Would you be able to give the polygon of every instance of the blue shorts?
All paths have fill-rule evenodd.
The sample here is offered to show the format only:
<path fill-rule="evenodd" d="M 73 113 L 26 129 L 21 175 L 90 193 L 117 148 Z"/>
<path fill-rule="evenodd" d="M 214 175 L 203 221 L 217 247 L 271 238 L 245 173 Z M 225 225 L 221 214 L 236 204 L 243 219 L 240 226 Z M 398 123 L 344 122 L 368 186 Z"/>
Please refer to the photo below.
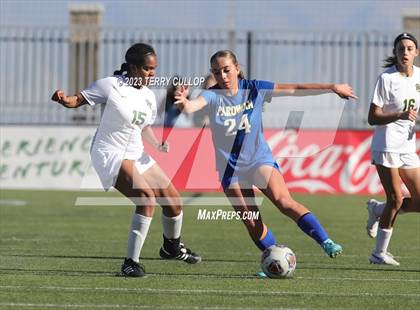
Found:
<path fill-rule="evenodd" d="M 245 183 L 250 186 L 253 185 L 251 181 L 256 170 L 260 167 L 264 165 L 266 165 L 274 168 L 280 172 L 280 168 L 277 162 L 275 161 L 263 161 L 255 164 L 250 168 L 245 171 L 238 172 L 236 171 L 230 174 L 225 172 L 223 175 L 219 171 L 219 175 L 220 181 L 224 190 L 228 188 L 231 184 L 238 183 Z"/>

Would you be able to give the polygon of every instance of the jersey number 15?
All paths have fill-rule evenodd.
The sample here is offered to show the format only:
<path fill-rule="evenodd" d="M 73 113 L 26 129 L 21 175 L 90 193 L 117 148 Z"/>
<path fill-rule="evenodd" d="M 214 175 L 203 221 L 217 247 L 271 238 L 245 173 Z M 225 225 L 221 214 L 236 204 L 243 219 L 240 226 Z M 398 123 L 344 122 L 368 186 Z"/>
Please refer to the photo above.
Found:
<path fill-rule="evenodd" d="M 137 111 L 133 111 L 133 119 L 131 123 L 134 125 L 142 125 L 145 121 L 145 116 L 148 114 L 143 112 Z"/>

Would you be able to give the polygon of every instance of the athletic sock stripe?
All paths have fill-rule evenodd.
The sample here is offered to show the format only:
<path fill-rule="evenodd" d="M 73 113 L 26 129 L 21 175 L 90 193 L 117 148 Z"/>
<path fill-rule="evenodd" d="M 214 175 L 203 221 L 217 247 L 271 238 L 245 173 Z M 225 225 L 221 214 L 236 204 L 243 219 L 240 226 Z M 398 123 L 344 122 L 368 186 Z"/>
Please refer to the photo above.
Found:
<path fill-rule="evenodd" d="M 372 253 L 372 256 L 380 260 L 384 260 L 383 259 L 375 254 Z"/>

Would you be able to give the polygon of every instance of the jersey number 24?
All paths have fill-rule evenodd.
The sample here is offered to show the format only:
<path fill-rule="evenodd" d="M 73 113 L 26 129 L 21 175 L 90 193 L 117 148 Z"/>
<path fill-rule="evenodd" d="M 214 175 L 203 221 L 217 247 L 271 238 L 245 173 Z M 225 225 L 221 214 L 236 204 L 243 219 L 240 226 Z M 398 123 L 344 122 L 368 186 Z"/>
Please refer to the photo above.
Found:
<path fill-rule="evenodd" d="M 238 126 L 237 126 L 235 118 L 227 119 L 224 122 L 224 126 L 227 127 L 225 135 L 228 136 L 236 135 L 237 131 L 240 130 L 245 130 L 245 133 L 249 133 L 251 130 L 251 125 L 249 121 L 248 116 L 247 114 L 243 114 L 240 121 Z"/>

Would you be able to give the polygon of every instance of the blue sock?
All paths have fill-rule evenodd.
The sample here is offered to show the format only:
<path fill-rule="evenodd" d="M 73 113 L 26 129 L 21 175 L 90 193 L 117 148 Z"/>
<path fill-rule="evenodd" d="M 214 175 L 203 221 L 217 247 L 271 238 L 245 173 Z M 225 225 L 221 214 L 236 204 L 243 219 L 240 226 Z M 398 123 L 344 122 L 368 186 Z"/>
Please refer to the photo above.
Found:
<path fill-rule="evenodd" d="M 276 244 L 276 240 L 274 235 L 271 231 L 270 229 L 266 228 L 267 230 L 265 235 L 264 238 L 261 239 L 257 241 L 254 241 L 254 242 L 258 248 L 262 251 L 263 251 L 271 246 Z"/>
<path fill-rule="evenodd" d="M 302 230 L 308 235 L 318 242 L 317 243 L 321 245 L 325 240 L 329 239 L 328 235 L 316 217 L 310 212 L 309 212 L 304 215 L 298 220 L 297 224 L 301 230 Z"/>

